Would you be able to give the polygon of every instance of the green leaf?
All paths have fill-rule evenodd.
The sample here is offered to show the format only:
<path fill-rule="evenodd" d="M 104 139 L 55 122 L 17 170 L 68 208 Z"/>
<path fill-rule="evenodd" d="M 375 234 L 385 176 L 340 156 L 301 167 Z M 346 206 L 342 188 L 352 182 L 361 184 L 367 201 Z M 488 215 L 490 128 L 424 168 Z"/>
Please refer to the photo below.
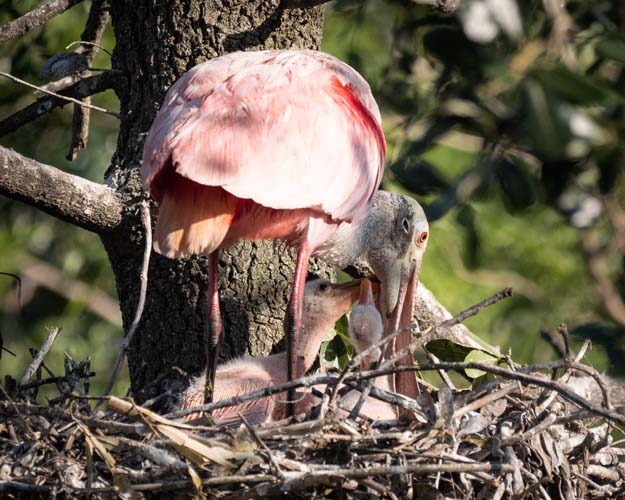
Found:
<path fill-rule="evenodd" d="M 622 38 L 611 36 L 602 39 L 596 46 L 596 50 L 598 54 L 605 58 L 610 59 L 621 64 L 625 65 L 625 42 Z"/>
<path fill-rule="evenodd" d="M 485 384 L 490 382 L 496 379 L 495 375 L 491 373 L 485 373 L 485 374 L 481 376 L 474 379 L 471 385 L 472 389 L 474 389 Z"/>
<path fill-rule="evenodd" d="M 505 158 L 498 162 L 495 173 L 504 194 L 504 203 L 507 209 L 511 212 L 516 212 L 532 205 L 536 200 L 535 178 L 528 172 L 526 168 L 509 159 Z"/>
<path fill-rule="evenodd" d="M 524 89 L 527 120 L 525 124 L 527 134 L 531 139 L 538 154 L 544 159 L 558 159 L 566 157 L 566 147 L 571 137 L 570 132 L 557 113 L 557 107 L 558 103 L 554 103 L 538 80 L 529 77 L 524 84 Z"/>
<path fill-rule="evenodd" d="M 455 362 L 460 362 L 464 361 L 466 357 L 473 349 L 459 344 L 458 344 L 448 339 L 437 339 L 429 342 L 425 346 L 428 352 L 432 353 L 442 361 Z"/>
<path fill-rule="evenodd" d="M 439 172 L 436 167 L 429 163 L 418 159 L 410 155 L 409 151 L 403 150 L 398 159 L 390 168 L 398 182 L 404 187 L 413 193 L 421 196 L 439 192 L 449 187 L 447 182 Z"/>
<path fill-rule="evenodd" d="M 475 349 L 468 353 L 464 360 L 466 362 L 473 362 L 487 364 L 491 365 L 495 365 L 499 359 L 489 354 L 484 351 Z M 485 371 L 476 369 L 465 369 L 465 373 L 469 378 L 476 379 L 483 376 L 487 374 Z"/>
<path fill-rule="evenodd" d="M 609 90 L 601 86 L 590 77 L 584 74 L 574 73 L 563 67 L 558 67 L 551 69 L 537 69 L 531 72 L 531 75 L 547 89 L 564 100 L 574 104 L 586 105 L 596 103 L 617 96 Z"/>

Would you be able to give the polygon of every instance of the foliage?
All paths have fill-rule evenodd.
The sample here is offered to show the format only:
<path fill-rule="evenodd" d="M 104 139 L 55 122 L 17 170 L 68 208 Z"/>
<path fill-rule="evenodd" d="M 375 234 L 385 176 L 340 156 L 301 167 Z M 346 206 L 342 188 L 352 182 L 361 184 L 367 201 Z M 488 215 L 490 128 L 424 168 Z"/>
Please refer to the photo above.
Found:
<path fill-rule="evenodd" d="M 475 21 L 475 9 L 485 1 L 465 0 L 456 15 L 443 15 L 411 2 L 399 0 L 338 1 L 327 12 L 323 49 L 349 62 L 365 75 L 382 107 L 390 155 L 383 187 L 413 193 L 427 208 L 432 224 L 432 237 L 422 272 L 422 280 L 451 311 L 457 311 L 507 285 L 515 288 L 515 298 L 481 314 L 468 325 L 491 343 L 513 348 L 516 360 L 541 360 L 552 355 L 537 333 L 565 321 L 579 337 L 591 336 L 598 347 L 589 356 L 600 370 L 623 359 L 623 326 L 606 310 L 604 298 L 595 291 L 596 279 L 588 275 L 582 243 L 589 234 L 596 236 L 607 279 L 621 298 L 624 287 L 622 252 L 613 218 L 619 216 L 624 194 L 621 179 L 624 125 L 623 104 L 625 49 L 625 18 L 617 2 L 570 0 L 563 11 L 548 11 L 552 1 L 505 2 L 509 19 L 498 19 L 492 12 L 481 22 Z M 91 354 L 99 382 L 103 383 L 121 337 L 120 327 L 97 317 L 83 297 L 62 298 L 61 290 L 46 290 L 26 280 L 21 305 L 16 306 L 12 280 L 0 278 L 0 296 L 3 306 L 0 327 L 6 345 L 20 357 L 2 356 L 2 372 L 15 374 L 26 366 L 27 345 L 37 346 L 45 337 L 45 326 L 58 325 L 64 329 L 48 362 L 61 367 L 64 349 L 80 360 Z M 34 256 L 54 266 L 66 276 L 116 296 L 112 275 L 99 239 L 4 198 L 0 202 L 0 271 L 21 274 L 25 257 Z M 97 181 L 102 178 L 115 146 L 116 123 L 111 117 L 95 113 L 88 147 L 73 164 L 64 159 L 70 136 L 71 106 L 67 106 L 2 139 L 2 144 L 42 161 Z M 0 69 L 39 84 L 39 70 L 48 57 L 65 51 L 65 45 L 79 38 L 89 4 L 81 4 L 24 37 L 3 45 Z M 31 92 L 8 81 L 0 80 L 0 115 L 6 116 L 34 100 Z M 17 17 L 36 3 L 11 1 L 0 3 L 0 24 Z M 115 110 L 117 98 L 109 91 L 94 98 L 95 103 Z M 108 55 L 100 51 L 93 66 L 109 67 Z M 115 41 L 109 28 L 101 44 L 111 51 Z M 345 355 L 344 348 L 334 342 L 329 350 Z M 513 18 L 518 7 L 517 26 Z"/>
<path fill-rule="evenodd" d="M 453 312 L 504 286 L 513 286 L 517 297 L 469 322 L 470 327 L 493 343 L 513 347 L 516 359 L 540 359 L 551 354 L 537 337 L 540 329 L 551 328 L 563 321 L 573 325 L 580 338 L 592 333 L 613 361 L 622 357 L 623 326 L 605 306 L 605 297 L 597 292 L 596 276 L 588 277 L 583 242 L 592 233 L 601 243 L 600 257 L 608 281 L 623 290 L 622 248 L 613 242 L 621 228 L 613 220 L 622 216 L 623 112 L 625 25 L 622 9 L 614 2 L 565 1 L 566 9 L 557 9 L 558 2 L 531 2 L 464 0 L 456 16 L 441 15 L 409 2 L 339 2 L 335 13 L 327 19 L 324 48 L 355 65 L 371 83 L 383 110 L 390 149 L 385 188 L 410 191 L 425 205 L 432 225 L 432 235 L 421 278 Z M 592 355 L 599 368 L 607 366 L 599 348 Z"/>

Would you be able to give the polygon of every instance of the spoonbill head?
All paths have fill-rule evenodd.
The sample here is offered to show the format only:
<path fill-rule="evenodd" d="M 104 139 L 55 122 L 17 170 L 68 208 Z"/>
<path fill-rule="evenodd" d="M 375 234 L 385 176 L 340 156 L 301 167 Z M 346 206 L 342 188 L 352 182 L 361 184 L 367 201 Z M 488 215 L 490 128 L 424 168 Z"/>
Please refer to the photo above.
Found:
<path fill-rule="evenodd" d="M 400 329 L 407 329 L 391 344 L 392 352 L 396 352 L 411 343 L 411 333 L 407 327 L 411 324 L 417 283 L 422 261 L 429 237 L 429 226 L 425 213 L 419 203 L 407 196 L 378 190 L 372 198 L 372 202 L 364 222 L 360 225 L 344 224 L 336 232 L 318 251 L 321 258 L 340 267 L 345 267 L 353 263 L 361 262 L 369 266 L 380 280 L 380 307 L 386 336 Z M 418 388 L 414 374 L 409 372 L 397 374 L 395 390 L 400 393 L 412 397 L 418 396 Z M 412 356 L 406 356 L 398 362 L 403 365 L 413 365 Z"/>

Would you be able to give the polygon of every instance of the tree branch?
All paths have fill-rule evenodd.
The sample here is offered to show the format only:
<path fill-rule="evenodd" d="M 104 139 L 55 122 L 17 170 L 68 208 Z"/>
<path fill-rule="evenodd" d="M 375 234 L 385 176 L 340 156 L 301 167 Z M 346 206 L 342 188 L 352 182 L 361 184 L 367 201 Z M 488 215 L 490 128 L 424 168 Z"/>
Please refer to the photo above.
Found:
<path fill-rule="evenodd" d="M 113 87 L 115 80 L 115 73 L 111 71 L 101 73 L 97 75 L 83 79 L 72 85 L 59 91 L 58 95 L 50 95 L 39 99 L 33 103 L 0 121 L 0 137 L 16 130 L 22 126 L 42 116 L 55 108 L 64 106 L 69 102 L 68 99 L 78 99 L 105 91 Z M 59 97 L 63 96 L 68 98 Z"/>
<path fill-rule="evenodd" d="M 80 40 L 87 43 L 80 45 L 76 52 L 86 55 L 88 65 L 91 66 L 97 52 L 100 40 L 109 20 L 109 7 L 108 0 L 93 0 L 87 21 Z M 86 147 L 89 134 L 90 109 L 81 105 L 75 104 L 74 109 L 72 123 L 72 139 L 67 157 L 67 160 L 72 161 L 76 159 L 78 152 Z M 83 100 L 86 104 L 91 104 L 91 98 L 86 96 Z M 86 77 L 88 73 L 84 72 L 81 76 Z"/>
<path fill-rule="evenodd" d="M 23 35 L 32 29 L 45 23 L 52 18 L 62 13 L 83 0 L 50 0 L 50 1 L 28 12 L 19 18 L 12 21 L 0 27 L 0 43 L 10 40 Z"/>
<path fill-rule="evenodd" d="M 36 207 L 55 217 L 96 233 L 102 233 L 112 230 L 122 222 L 123 204 L 114 191 L 110 188 L 67 173 L 53 167 L 23 156 L 10 149 L 0 146 L 0 194 L 19 200 Z"/>

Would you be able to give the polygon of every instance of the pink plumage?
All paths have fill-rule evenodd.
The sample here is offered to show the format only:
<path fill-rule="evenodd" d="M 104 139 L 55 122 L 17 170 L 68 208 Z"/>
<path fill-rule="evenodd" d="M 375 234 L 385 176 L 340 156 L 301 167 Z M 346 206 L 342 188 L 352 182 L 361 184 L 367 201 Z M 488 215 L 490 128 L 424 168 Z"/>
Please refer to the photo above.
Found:
<path fill-rule="evenodd" d="M 210 256 L 209 278 L 210 362 L 213 380 L 222 328 L 216 282 L 218 250 L 242 240 L 284 239 L 298 246 L 298 257 L 286 323 L 289 378 L 302 373 L 292 355 L 301 323 L 301 307 L 307 262 L 311 254 L 330 239 L 340 225 L 346 223 L 360 224 L 366 216 L 370 201 L 381 180 L 386 152 L 379 110 L 366 81 L 353 69 L 330 55 L 308 50 L 235 52 L 194 67 L 172 86 L 149 132 L 144 149 L 142 172 L 143 182 L 160 206 L 155 235 L 155 249 L 168 257 L 181 258 L 196 254 Z"/>
<path fill-rule="evenodd" d="M 142 173 L 144 185 L 161 205 L 161 210 L 177 212 L 158 223 L 156 237 L 162 253 L 174 257 L 211 253 L 215 249 L 243 239 L 280 238 L 295 240 L 305 236 L 312 249 L 324 242 L 340 222 L 360 222 L 366 214 L 369 200 L 380 182 L 386 150 L 379 110 L 364 79 L 349 66 L 326 54 L 306 50 L 233 53 L 196 66 L 173 85 L 150 130 L 144 149 Z M 206 197 L 218 199 L 207 207 Z M 167 245 L 166 236 L 178 232 Z M 210 224 L 201 223 L 208 219 L 216 220 Z M 194 234 L 209 231 L 211 236 Z"/>
<path fill-rule="evenodd" d="M 303 360 L 303 367 L 306 371 L 313 365 L 322 342 L 337 320 L 349 310 L 359 293 L 359 280 L 341 284 L 334 284 L 320 279 L 306 283 L 303 307 L 302 337 L 295 354 Z M 262 357 L 245 357 L 232 360 L 219 366 L 216 373 L 213 397 L 215 401 L 219 401 L 276 385 L 284 384 L 287 380 L 287 357 L 285 352 Z M 216 409 L 210 413 L 215 422 L 222 426 L 240 423 L 239 413 L 251 423 L 256 424 L 271 420 L 279 420 L 285 417 L 286 407 L 284 394 L 278 394 L 271 397 L 260 398 L 233 406 Z M 186 410 L 203 404 L 206 382 L 205 375 L 195 379 L 181 397 L 179 407 Z M 307 393 L 297 404 L 297 413 L 306 411 L 316 404 L 316 399 Z M 193 412 L 186 419 L 195 419 L 201 415 Z"/>

